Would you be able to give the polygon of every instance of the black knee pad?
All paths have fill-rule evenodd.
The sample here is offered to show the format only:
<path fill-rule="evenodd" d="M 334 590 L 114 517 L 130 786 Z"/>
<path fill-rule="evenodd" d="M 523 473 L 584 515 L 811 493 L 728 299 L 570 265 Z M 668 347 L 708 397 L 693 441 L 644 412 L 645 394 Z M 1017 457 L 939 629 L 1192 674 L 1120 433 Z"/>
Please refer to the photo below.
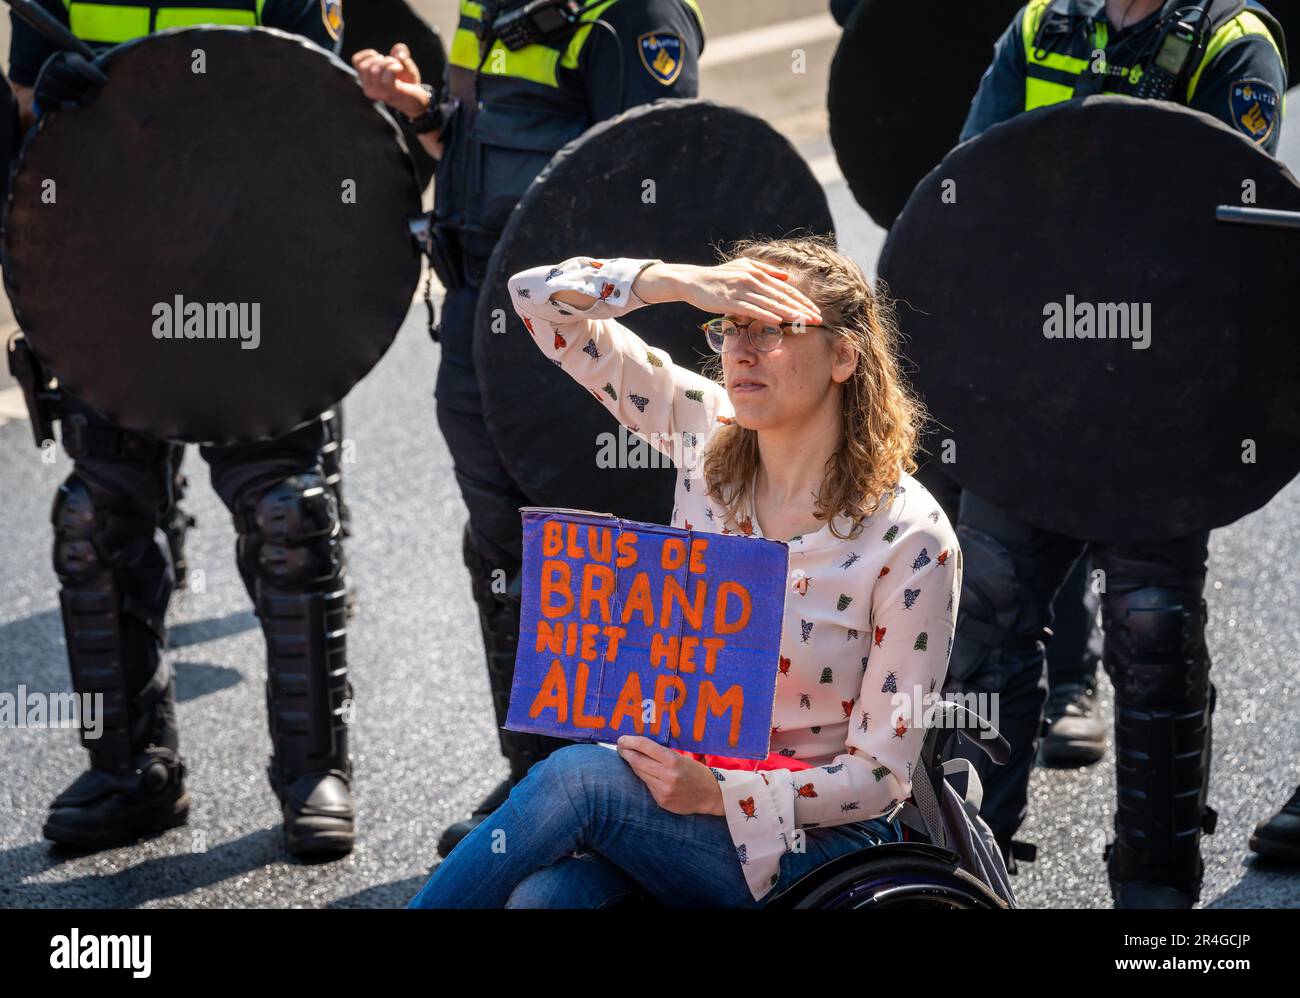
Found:
<path fill-rule="evenodd" d="M 303 474 L 287 478 L 261 493 L 255 501 L 242 503 L 240 507 L 251 506 L 251 514 L 239 517 L 241 568 L 278 590 L 293 592 L 318 591 L 336 588 L 341 581 L 345 567 L 336 499 L 326 480 L 318 474 Z"/>
<path fill-rule="evenodd" d="M 95 505 L 89 489 L 75 472 L 60 487 L 53 504 L 51 519 L 54 529 L 54 568 L 62 582 L 73 585 L 92 581 L 108 570 L 95 544 L 102 540 Z"/>
<path fill-rule="evenodd" d="M 54 531 L 54 566 L 61 582 L 60 606 L 74 690 L 103 697 L 104 732 L 92 740 L 83 729 L 82 739 L 95 767 L 119 773 L 129 770 L 132 758 L 150 744 L 176 748 L 173 690 L 165 663 L 160 663 L 159 650 L 163 634 L 163 617 L 171 590 L 168 563 L 153 523 L 146 518 L 114 513 L 80 476 L 74 472 L 59 489 L 51 514 Z"/>
<path fill-rule="evenodd" d="M 166 569 L 166 559 L 156 535 L 158 524 L 153 518 L 114 511 L 112 497 L 92 487 L 75 470 L 65 481 L 56 495 L 51 514 L 55 537 L 53 562 L 60 579 L 66 585 L 76 585 L 95 579 L 99 573 L 111 571 L 141 577 L 140 588 L 146 592 L 153 588 L 153 576 Z"/>
<path fill-rule="evenodd" d="M 1148 587 L 1103 599 L 1103 618 L 1106 640 L 1104 664 L 1120 699 L 1132 707 L 1150 708 L 1179 707 L 1207 700 L 1210 695 L 1208 675 L 1211 663 L 1204 639 L 1206 604 L 1197 593 L 1161 587 Z"/>

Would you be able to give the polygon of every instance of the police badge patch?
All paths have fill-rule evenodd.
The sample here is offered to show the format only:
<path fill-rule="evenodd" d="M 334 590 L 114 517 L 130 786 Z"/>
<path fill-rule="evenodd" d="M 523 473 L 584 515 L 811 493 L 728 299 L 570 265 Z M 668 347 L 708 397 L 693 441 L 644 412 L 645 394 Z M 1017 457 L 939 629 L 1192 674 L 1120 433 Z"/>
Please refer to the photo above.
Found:
<path fill-rule="evenodd" d="M 641 35 L 638 39 L 638 51 L 644 67 L 651 76 L 663 85 L 668 86 L 675 82 L 681 72 L 683 41 L 681 37 L 673 33 L 652 32 Z"/>
<path fill-rule="evenodd" d="M 320 0 L 322 19 L 331 38 L 336 42 L 340 39 L 343 26 L 342 0 Z"/>
<path fill-rule="evenodd" d="M 1237 128 L 1257 143 L 1262 143 L 1270 137 L 1276 125 L 1280 97 L 1271 85 L 1261 79 L 1244 79 L 1232 85 L 1229 95 L 1231 120 Z"/>

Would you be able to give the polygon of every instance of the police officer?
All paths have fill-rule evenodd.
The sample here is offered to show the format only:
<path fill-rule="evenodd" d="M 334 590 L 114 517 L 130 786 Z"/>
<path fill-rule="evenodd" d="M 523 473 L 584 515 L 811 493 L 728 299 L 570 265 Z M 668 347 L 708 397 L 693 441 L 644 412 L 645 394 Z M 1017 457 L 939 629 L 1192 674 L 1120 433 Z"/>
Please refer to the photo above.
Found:
<path fill-rule="evenodd" d="M 1038 749 L 1038 760 L 1045 765 L 1064 768 L 1093 765 L 1105 755 L 1105 729 L 1098 710 L 1096 672 L 1101 653 L 1097 598 L 1087 585 L 1090 576 L 1088 559 L 1080 559 L 1053 602 L 1053 637 L 1048 649 L 1048 692 Z M 951 523 L 958 522 L 961 487 L 943 471 L 943 465 L 933 457 L 921 465 L 915 475 L 937 500 Z M 844 28 L 862 0 L 829 0 L 830 14 Z M 1014 856 L 1007 856 L 1008 869 L 1015 871 Z"/>
<path fill-rule="evenodd" d="M 62 444 L 75 464 L 53 503 L 54 560 L 74 689 L 104 695 L 104 730 L 98 739 L 83 738 L 91 766 L 53 801 L 44 831 L 46 838 L 75 847 L 99 848 L 186 822 L 190 804 L 178 744 L 172 671 L 160 654 L 166 607 L 175 582 L 175 567 L 160 527 L 174 502 L 176 445 L 113 424 L 65 392 L 59 410 Z M 297 855 L 340 855 L 350 852 L 355 831 L 344 703 L 350 695 L 345 658 L 345 569 L 337 504 L 320 462 L 329 434 L 317 419 L 277 439 L 249 445 L 201 448 L 215 489 L 232 513 L 238 534 L 237 565 L 264 629 L 268 658 L 267 696 L 273 752 L 267 774 L 282 807 L 287 849 Z M 339 0 L 172 0 L 147 5 L 121 0 L 41 0 L 48 10 L 97 51 L 161 29 L 198 24 L 263 25 L 296 33 L 336 52 L 343 25 Z M 15 93 L 27 119 L 87 101 L 105 77 L 98 67 L 74 53 L 57 51 L 24 22 L 14 19 L 10 67 Z"/>
<path fill-rule="evenodd" d="M 522 543 L 519 507 L 533 502 L 507 472 L 485 424 L 473 360 L 473 318 L 488 259 L 514 205 L 557 150 L 596 123 L 626 109 L 661 98 L 695 97 L 698 90 L 697 60 L 703 46 L 702 17 L 695 0 L 608 0 L 582 9 L 575 2 L 463 2 L 452 43 L 445 91 L 423 84 L 405 45 L 386 55 L 367 49 L 353 58 L 368 95 L 398 109 L 432 155 L 438 158 L 430 261 L 447 290 L 437 336 L 442 348 L 436 387 L 437 417 L 454 461 L 456 476 L 469 513 L 462 549 L 478 610 L 502 752 L 510 764 L 510 776 L 477 807 L 471 818 L 446 829 L 437 848 L 442 856 L 498 806 L 533 764 L 567 741 L 505 730 L 519 626 Z"/>
<path fill-rule="evenodd" d="M 1107 849 L 1109 880 L 1117 907 L 1190 907 L 1199 898 L 1203 869 L 1198 840 L 1213 828 L 1214 813 L 1206 804 L 1210 758 L 1210 719 L 1214 697 L 1204 636 L 1206 609 L 1203 595 L 1208 531 L 1161 543 L 1087 543 L 1035 528 L 967 491 L 962 498 L 958 529 L 967 569 L 948 680 L 952 689 L 1000 694 L 1000 726 L 1013 745 L 1013 760 L 1001 770 L 982 764 L 982 753 L 970 753 L 985 782 L 983 813 L 1006 851 L 1027 810 L 1027 786 L 1043 705 L 1044 643 L 1050 635 L 1052 598 L 1078 559 L 1088 553 L 1106 581 L 1101 604 L 1105 635 L 1103 663 L 1115 689 L 1117 777 L 1116 840 Z M 1105 92 L 1175 100 L 1216 117 L 1272 153 L 1277 147 L 1286 77 L 1283 32 L 1261 6 L 1241 0 L 1030 0 L 998 42 L 993 63 L 983 77 L 962 135 L 965 140 L 1017 114 L 1089 94 Z M 1151 170 L 1196 168 L 1195 164 L 1151 163 Z"/>

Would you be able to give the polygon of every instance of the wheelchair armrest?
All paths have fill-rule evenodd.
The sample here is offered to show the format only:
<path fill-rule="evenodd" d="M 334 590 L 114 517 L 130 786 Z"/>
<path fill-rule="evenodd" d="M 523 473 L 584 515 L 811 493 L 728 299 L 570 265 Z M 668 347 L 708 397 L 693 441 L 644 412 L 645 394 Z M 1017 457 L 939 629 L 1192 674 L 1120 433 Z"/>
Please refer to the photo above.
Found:
<path fill-rule="evenodd" d="M 949 731 L 962 735 L 983 751 L 996 765 L 1003 765 L 1009 760 L 1010 746 L 1006 738 L 999 733 L 993 724 L 961 703 L 949 700 L 941 700 L 935 704 L 922 755 L 930 769 L 939 746 L 939 733 Z"/>

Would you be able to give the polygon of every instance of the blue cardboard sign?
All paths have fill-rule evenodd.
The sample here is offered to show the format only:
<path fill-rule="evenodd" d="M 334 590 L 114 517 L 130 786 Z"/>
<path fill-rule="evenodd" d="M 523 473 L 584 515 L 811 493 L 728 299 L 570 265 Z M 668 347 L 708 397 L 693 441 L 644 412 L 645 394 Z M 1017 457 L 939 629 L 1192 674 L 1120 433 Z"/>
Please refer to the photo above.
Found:
<path fill-rule="evenodd" d="M 673 749 L 751 759 L 767 758 L 779 659 L 788 566 L 788 545 L 765 539 L 681 529 L 579 511 L 524 506 L 521 629 L 507 723 L 509 729 L 587 741 L 614 741 L 622 734 L 641 734 Z"/>

